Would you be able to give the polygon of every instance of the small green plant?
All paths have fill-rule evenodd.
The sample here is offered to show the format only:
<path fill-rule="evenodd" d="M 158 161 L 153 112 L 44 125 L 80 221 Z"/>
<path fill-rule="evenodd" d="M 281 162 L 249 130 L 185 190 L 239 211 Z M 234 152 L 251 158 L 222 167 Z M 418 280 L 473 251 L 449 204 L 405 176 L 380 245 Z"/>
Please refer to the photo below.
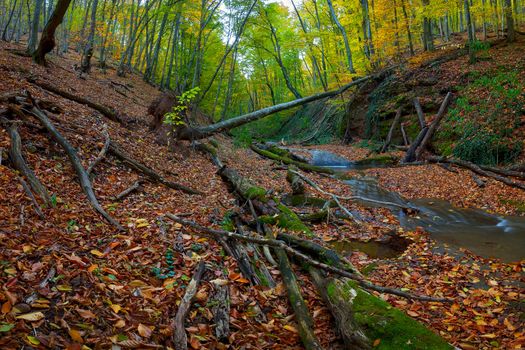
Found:
<path fill-rule="evenodd" d="M 178 104 L 172 107 L 172 111 L 165 114 L 163 122 L 166 124 L 174 126 L 180 126 L 185 125 L 184 118 L 184 112 L 188 109 L 189 105 L 193 99 L 197 96 L 200 91 L 200 87 L 196 87 L 182 93 L 181 95 L 177 97 Z"/>

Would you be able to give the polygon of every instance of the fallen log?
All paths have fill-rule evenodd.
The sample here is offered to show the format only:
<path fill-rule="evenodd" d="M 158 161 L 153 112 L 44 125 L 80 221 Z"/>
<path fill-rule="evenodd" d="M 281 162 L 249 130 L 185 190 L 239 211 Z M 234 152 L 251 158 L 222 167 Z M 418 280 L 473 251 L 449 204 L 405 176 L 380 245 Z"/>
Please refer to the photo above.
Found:
<path fill-rule="evenodd" d="M 180 184 L 169 181 L 153 170 L 145 165 L 132 158 L 123 151 L 113 142 L 111 142 L 109 148 L 109 152 L 121 160 L 133 169 L 142 173 L 154 182 L 160 183 L 170 188 L 182 191 L 186 193 L 195 195 L 204 193 L 199 191 Z"/>
<path fill-rule="evenodd" d="M 305 193 L 305 190 L 304 181 L 299 177 L 288 169 L 286 178 L 292 190 L 292 194 L 295 195 L 301 195 Z"/>
<path fill-rule="evenodd" d="M 427 133 L 429 128 L 428 127 L 424 127 L 419 133 L 415 140 L 413 141 L 405 155 L 405 156 L 402 161 L 402 163 L 411 163 L 415 161 L 416 161 L 416 151 L 422 141 L 425 137 Z"/>
<path fill-rule="evenodd" d="M 96 103 L 86 98 L 72 94 L 53 85 L 46 82 L 40 81 L 33 79 L 28 79 L 29 82 L 42 88 L 43 89 L 67 99 L 87 106 L 101 113 L 102 115 L 111 120 L 119 123 L 124 124 L 122 120 L 118 114 L 114 110 L 102 105 Z"/>
<path fill-rule="evenodd" d="M 428 156 L 427 159 L 428 161 L 438 163 L 448 163 L 463 167 L 471 170 L 475 173 L 488 178 L 492 178 L 509 186 L 525 190 L 525 184 L 513 181 L 503 176 L 484 170 L 477 165 L 473 163 L 466 161 L 462 160 L 443 157 L 433 156 Z"/>
<path fill-rule="evenodd" d="M 404 143 L 404 147 L 408 147 L 410 143 L 410 141 L 404 127 L 403 123 L 402 122 L 400 127 Z M 409 148 L 405 149 L 406 150 Z"/>
<path fill-rule="evenodd" d="M 76 151 L 54 126 L 45 114 L 37 107 L 33 106 L 30 113 L 38 119 L 45 127 L 51 135 L 64 150 L 68 156 L 79 179 L 81 186 L 91 205 L 100 215 L 119 230 L 124 231 L 125 229 L 111 216 L 105 211 L 98 201 L 91 184 L 89 177 L 78 156 Z"/>
<path fill-rule="evenodd" d="M 420 159 L 423 153 L 428 145 L 439 125 L 439 124 L 443 118 L 452 99 L 452 93 L 448 92 L 444 100 L 441 105 L 439 110 L 434 120 L 430 126 L 421 143 L 419 147 L 416 151 L 416 159 Z"/>
<path fill-rule="evenodd" d="M 104 124 L 102 129 L 102 133 L 104 137 L 104 144 L 99 153 L 95 159 L 89 166 L 87 170 L 88 175 L 90 175 L 94 168 L 102 161 L 106 154 L 109 148 L 111 140 L 107 129 L 107 125 L 105 124 Z"/>
<path fill-rule="evenodd" d="M 377 74 L 364 77 L 353 81 L 336 90 L 321 93 L 272 106 L 256 111 L 203 127 L 193 127 L 187 126 L 178 130 L 176 137 L 179 139 L 192 140 L 203 139 L 217 133 L 223 132 L 279 112 L 319 100 L 329 98 L 340 95 L 352 87 L 366 82 L 372 79 L 376 79 L 389 73 L 394 67 Z"/>
<path fill-rule="evenodd" d="M 213 229 L 205 227 L 193 221 L 186 220 L 169 213 L 165 216 L 184 226 L 190 227 L 200 233 L 206 236 L 211 236 L 213 239 L 218 237 L 235 239 L 240 241 L 253 243 L 259 245 L 266 245 L 273 248 L 280 248 L 284 250 L 290 255 L 299 259 L 312 266 L 356 281 L 362 288 L 375 291 L 382 293 L 392 294 L 409 299 L 434 302 L 451 302 L 452 300 L 445 298 L 438 298 L 416 295 L 392 288 L 379 286 L 372 283 L 366 280 L 361 276 L 318 261 L 299 251 L 289 246 L 284 242 L 280 240 L 270 239 L 243 235 L 223 230 Z"/>
<path fill-rule="evenodd" d="M 215 292 L 211 298 L 212 310 L 215 326 L 215 335 L 217 340 L 221 342 L 227 342 L 230 334 L 230 305 L 229 286 L 217 283 L 213 283 Z"/>
<path fill-rule="evenodd" d="M 196 268 L 193 276 L 186 289 L 185 294 L 182 299 L 173 322 L 174 326 L 174 330 L 173 339 L 176 350 L 184 350 L 188 349 L 187 345 L 188 341 L 184 324 L 187 315 L 190 309 L 192 301 L 196 293 L 203 274 L 205 270 L 205 265 L 204 260 L 201 260 Z"/>
<path fill-rule="evenodd" d="M 482 188 L 485 187 L 486 184 L 485 181 L 478 177 L 475 173 L 472 172 L 470 173 L 471 177 L 478 187 Z"/>
<path fill-rule="evenodd" d="M 347 349 L 368 349 L 378 347 L 384 349 L 455 349 L 438 335 L 404 313 L 383 300 L 359 288 L 354 281 L 346 279 L 338 279 L 323 276 L 320 271 L 310 268 L 313 283 L 334 317 L 338 331 Z M 379 338 L 380 344 L 376 343 Z"/>
<path fill-rule="evenodd" d="M 418 118 L 420 124 L 421 130 L 425 128 L 427 126 L 423 111 L 420 103 L 419 98 L 415 97 L 413 103 L 414 101 L 414 104 Z"/>
<path fill-rule="evenodd" d="M 355 322 L 352 307 L 352 302 L 339 290 L 338 286 L 333 279 L 324 278 L 319 270 L 311 267 L 309 270 L 312 281 L 316 288 L 324 303 L 328 308 L 333 316 L 335 321 L 338 333 L 347 349 L 371 349 L 372 342 L 359 327 Z"/>
<path fill-rule="evenodd" d="M 7 130 L 11 140 L 9 152 L 9 158 L 13 167 L 23 176 L 26 178 L 32 190 L 41 198 L 45 205 L 51 205 L 51 198 L 46 188 L 37 177 L 24 159 L 22 152 L 22 142 L 15 123 L 9 122 L 2 120 L 4 124 L 8 125 Z"/>
<path fill-rule="evenodd" d="M 315 166 L 313 165 L 297 161 L 284 156 L 281 156 L 269 151 L 260 148 L 252 144 L 251 149 L 262 156 L 281 162 L 288 165 L 293 165 L 303 170 L 308 171 L 329 174 L 334 174 L 334 170 L 326 167 Z"/>
<path fill-rule="evenodd" d="M 297 283 L 297 279 L 290 265 L 286 252 L 282 249 L 276 249 L 276 253 L 279 261 L 279 269 L 281 273 L 282 279 L 287 291 L 288 297 L 294 313 L 295 320 L 298 326 L 298 332 L 305 349 L 310 350 L 318 350 L 322 348 L 313 330 L 313 321 L 306 304 L 303 298 L 299 287 Z"/>
<path fill-rule="evenodd" d="M 509 177 L 513 177 L 525 180 L 525 171 L 521 170 L 521 171 L 517 170 L 507 169 L 503 169 L 501 168 L 482 165 L 479 165 L 480 168 L 487 171 Z"/>
<path fill-rule="evenodd" d="M 398 108 L 393 122 L 392 123 L 388 133 L 387 137 L 383 146 L 381 149 L 380 153 L 382 153 L 386 152 L 392 140 L 393 134 L 395 129 L 399 123 L 401 116 L 402 112 L 402 108 Z"/>
<path fill-rule="evenodd" d="M 282 232 L 278 233 L 276 238 L 286 243 L 290 246 L 307 254 L 314 257 L 318 260 L 339 268 L 343 268 L 343 263 L 340 257 L 335 251 L 325 248 L 320 245 L 308 240 L 304 240 L 292 235 L 287 234 Z M 354 268 L 352 272 L 356 272 Z"/>

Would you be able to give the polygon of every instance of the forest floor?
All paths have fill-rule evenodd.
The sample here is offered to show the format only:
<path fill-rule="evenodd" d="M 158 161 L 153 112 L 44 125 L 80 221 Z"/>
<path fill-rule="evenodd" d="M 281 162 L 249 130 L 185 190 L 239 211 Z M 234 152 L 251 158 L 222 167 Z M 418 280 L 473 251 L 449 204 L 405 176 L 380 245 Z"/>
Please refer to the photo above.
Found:
<path fill-rule="evenodd" d="M 104 208 L 127 229 L 121 233 L 101 219 L 88 204 L 65 153 L 46 135 L 25 124 L 19 127 L 26 161 L 53 195 L 54 206 L 44 208 L 45 220 L 37 216 L 14 171 L 0 164 L 0 305 L 0 348 L 5 349 L 33 348 L 104 349 L 132 344 L 173 346 L 171 322 L 198 261 L 204 258 L 210 267 L 198 292 L 186 328 L 192 348 L 223 349 L 227 348 L 278 349 L 302 348 L 282 282 L 275 288 L 252 287 L 240 274 L 234 259 L 224 255 L 216 242 L 196 235 L 165 219 L 166 231 L 157 219 L 167 213 L 186 215 L 205 226 L 219 226 L 227 213 L 238 211 L 238 204 L 208 158 L 183 142 L 171 148 L 157 144 L 148 127 L 147 107 L 160 92 L 133 75 L 120 79 L 111 67 L 106 74 L 96 69 L 87 77 L 79 77 L 73 69 L 79 58 L 73 53 L 65 58 L 53 56 L 47 69 L 34 65 L 31 60 L 14 54 L 17 45 L 0 43 L 0 94 L 28 90 L 33 97 L 56 102 L 64 112 L 55 116 L 57 127 L 78 151 L 85 167 L 95 158 L 103 144 L 102 125 L 107 123 L 111 139 L 128 153 L 169 179 L 201 191 L 204 195 L 190 195 L 145 180 L 140 190 L 120 201 L 111 199 L 141 177 L 110 154 L 94 171 L 93 187 Z M 433 250 L 436 244 L 424 230 L 404 231 L 390 209 L 368 208 L 353 202 L 344 202 L 347 207 L 365 219 L 360 225 L 327 223 L 312 225 L 318 242 L 323 244 L 342 239 L 375 240 L 394 230 L 412 242 L 398 258 L 374 259 L 358 252 L 350 256 L 351 261 L 379 285 L 404 288 L 416 293 L 455 298 L 452 304 L 420 302 L 387 295 L 381 297 L 437 332 L 452 344 L 464 349 L 517 349 L 525 347 L 525 331 L 523 311 L 525 261 L 510 263 L 484 259 L 465 250 L 461 256 Z M 484 189 L 479 189 L 464 170 L 453 174 L 434 164 L 410 167 L 365 170 L 367 174 L 378 177 L 380 184 L 409 198 L 445 198 L 457 206 L 483 208 L 502 214 L 518 213 L 515 207 L 503 204 L 499 197 L 525 203 L 525 193 L 489 179 Z M 225 164 L 278 195 L 290 192 L 284 168 L 246 149 L 235 147 L 230 139 L 220 135 L 219 155 Z M 327 349 L 340 347 L 330 314 L 307 277 L 300 269 L 296 269 L 302 292 L 313 315 L 316 334 Z M 232 331 L 227 345 L 215 339 L 209 298 L 214 293 L 214 279 L 227 279 L 231 296 L 230 324 Z M 28 78 L 44 81 L 119 111 L 129 127 L 107 120 L 89 108 L 45 91 L 30 82 Z M 316 147 L 339 154 L 351 160 L 364 158 L 369 150 L 352 146 L 327 145 Z M 318 174 L 307 174 L 327 191 L 349 195 L 349 187 L 341 182 Z M 0 145 L 4 160 L 10 143 L 9 133 L 0 128 Z M 57 271 L 45 286 L 40 284 L 52 270 Z M 273 267 L 269 272 L 279 281 L 279 271 Z M 263 319 L 257 311 L 257 304 L 262 308 Z"/>

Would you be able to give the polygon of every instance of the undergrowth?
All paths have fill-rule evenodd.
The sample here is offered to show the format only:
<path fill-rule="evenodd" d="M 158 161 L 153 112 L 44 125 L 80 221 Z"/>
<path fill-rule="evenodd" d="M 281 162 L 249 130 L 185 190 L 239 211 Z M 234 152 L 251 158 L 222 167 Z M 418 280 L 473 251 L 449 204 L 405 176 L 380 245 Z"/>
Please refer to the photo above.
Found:
<path fill-rule="evenodd" d="M 517 71 L 501 67 L 495 71 L 483 74 L 476 72 L 471 74 L 473 81 L 461 91 L 454 108 L 450 109 L 446 120 L 443 124 L 438 134 L 439 143 L 438 148 L 443 155 L 452 155 L 461 159 L 484 165 L 493 165 L 511 163 L 520 155 L 523 147 L 523 141 L 518 137 L 514 137 L 514 131 L 521 126 L 521 116 L 524 107 L 525 93 Z"/>

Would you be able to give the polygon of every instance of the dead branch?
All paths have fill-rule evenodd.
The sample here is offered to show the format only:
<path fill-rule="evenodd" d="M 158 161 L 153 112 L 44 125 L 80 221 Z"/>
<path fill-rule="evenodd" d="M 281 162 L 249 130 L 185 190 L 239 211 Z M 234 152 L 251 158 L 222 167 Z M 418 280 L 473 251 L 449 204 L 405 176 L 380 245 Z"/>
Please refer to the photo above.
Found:
<path fill-rule="evenodd" d="M 214 317 L 215 329 L 215 335 L 217 339 L 222 342 L 227 342 L 230 334 L 230 315 L 230 299 L 229 286 L 218 283 L 214 283 L 214 287 L 215 291 L 211 299 L 212 306 L 212 313 Z"/>
<path fill-rule="evenodd" d="M 42 123 L 52 136 L 61 146 L 67 154 L 76 172 L 81 184 L 83 190 L 87 196 L 88 200 L 94 209 L 111 224 L 120 230 L 124 231 L 124 228 L 111 216 L 106 212 L 100 204 L 95 194 L 88 175 L 83 166 L 77 154 L 76 149 L 72 147 L 70 143 L 62 136 L 45 114 L 40 109 L 35 106 L 34 105 L 29 112 L 34 116 Z"/>
<path fill-rule="evenodd" d="M 392 140 L 393 134 L 395 129 L 399 123 L 401 116 L 402 112 L 402 108 L 398 108 L 393 122 L 392 123 L 388 133 L 387 137 L 383 146 L 380 152 L 381 153 L 382 153 L 386 152 Z"/>
<path fill-rule="evenodd" d="M 450 299 L 415 295 L 393 288 L 378 286 L 364 279 L 358 275 L 320 262 L 290 247 L 284 241 L 242 235 L 227 231 L 208 228 L 200 225 L 193 221 L 183 219 L 169 213 L 165 215 L 172 220 L 185 226 L 190 227 L 204 235 L 214 237 L 230 238 L 259 245 L 266 245 L 275 248 L 280 248 L 284 250 L 290 255 L 300 259 L 310 265 L 318 268 L 356 281 L 362 288 L 375 291 L 382 293 L 392 294 L 409 299 L 434 302 L 450 302 Z"/>
<path fill-rule="evenodd" d="M 105 106 L 96 103 L 86 98 L 72 94 L 53 85 L 46 82 L 34 80 L 35 79 L 28 79 L 29 82 L 57 95 L 62 97 L 87 106 L 99 112 L 110 120 L 123 124 L 122 120 L 115 111 Z"/>
<path fill-rule="evenodd" d="M 106 154 L 109 148 L 111 140 L 110 141 L 110 136 L 106 124 L 104 124 L 102 129 L 102 133 L 105 139 L 104 144 L 102 148 L 99 153 L 95 159 L 89 166 L 87 169 L 87 174 L 90 175 L 94 168 L 102 161 Z"/>
<path fill-rule="evenodd" d="M 162 176 L 150 168 L 143 164 L 132 158 L 121 150 L 119 146 L 115 143 L 111 141 L 109 148 L 109 152 L 115 156 L 120 159 L 130 167 L 135 170 L 145 174 L 148 178 L 154 182 L 160 183 L 170 188 L 182 191 L 189 194 L 203 194 L 202 192 L 195 190 L 181 184 L 175 183 L 167 180 Z"/>
<path fill-rule="evenodd" d="M 21 177 L 17 176 L 17 178 L 21 184 L 26 194 L 27 194 L 31 201 L 33 205 L 33 207 L 36 213 L 39 217 L 41 219 L 45 219 L 45 216 L 42 211 L 41 208 L 28 185 Z"/>
<path fill-rule="evenodd" d="M 112 199 L 115 201 L 119 201 L 121 200 L 133 192 L 139 189 L 141 185 L 141 181 L 139 180 L 137 180 L 129 187 L 117 195 Z"/>
<path fill-rule="evenodd" d="M 466 161 L 462 160 L 443 157 L 433 156 L 428 156 L 427 159 L 428 161 L 438 163 L 448 163 L 463 167 L 471 170 L 475 173 L 485 177 L 492 178 L 509 186 L 519 188 L 525 191 L 525 184 L 513 181 L 503 176 L 484 170 L 477 165 L 473 163 Z"/>
<path fill-rule="evenodd" d="M 196 268 L 193 276 L 186 289 L 186 292 L 182 299 L 173 322 L 174 326 L 174 332 L 173 339 L 175 346 L 175 350 L 187 350 L 187 342 L 188 342 L 184 324 L 185 323 L 185 319 L 190 309 L 192 300 L 196 293 L 203 274 L 205 270 L 205 265 L 204 260 L 201 260 Z"/>

